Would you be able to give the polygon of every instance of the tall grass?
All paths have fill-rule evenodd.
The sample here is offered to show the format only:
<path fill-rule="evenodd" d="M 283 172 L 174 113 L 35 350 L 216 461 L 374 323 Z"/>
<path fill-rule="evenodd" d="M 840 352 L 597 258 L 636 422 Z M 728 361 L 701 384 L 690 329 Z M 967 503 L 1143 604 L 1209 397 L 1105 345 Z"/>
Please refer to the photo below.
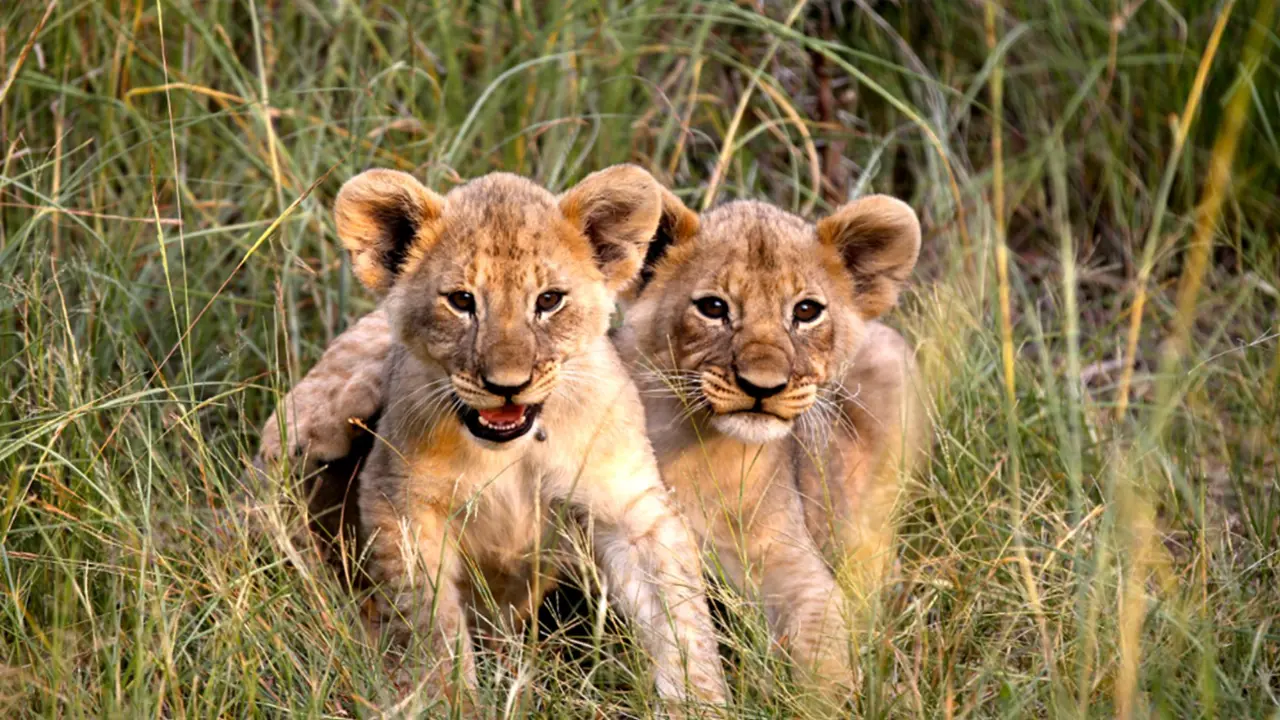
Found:
<path fill-rule="evenodd" d="M 918 346 L 936 431 L 932 460 L 905 497 L 900 574 L 862 659 L 865 683 L 854 707 L 864 717 L 1280 717 L 1280 493 L 1277 322 L 1280 281 L 1280 99 L 1274 2 L 1017 0 L 958 3 L 558 2 L 15 2 L 0 6 L 0 234 L 0 469 L 7 480 L 0 510 L 0 702 L 22 715 L 115 716 L 367 715 L 396 706 L 357 606 L 332 577 L 298 572 L 282 544 L 214 534 L 204 518 L 230 497 L 275 398 L 372 299 L 352 288 L 327 209 L 342 180 L 370 165 L 409 169 L 438 189 L 495 169 L 524 173 L 556 189 L 607 163 L 638 161 L 675 187 L 691 205 L 750 195 L 818 216 L 853 194 L 891 191 L 909 200 L 925 220 L 926 249 L 913 292 L 891 318 Z M 652 707 L 639 658 L 611 638 L 624 630 L 596 605 L 484 659 L 482 689 L 498 714 L 644 714 Z M 736 710 L 754 717 L 802 712 L 753 609 L 724 593 Z"/>

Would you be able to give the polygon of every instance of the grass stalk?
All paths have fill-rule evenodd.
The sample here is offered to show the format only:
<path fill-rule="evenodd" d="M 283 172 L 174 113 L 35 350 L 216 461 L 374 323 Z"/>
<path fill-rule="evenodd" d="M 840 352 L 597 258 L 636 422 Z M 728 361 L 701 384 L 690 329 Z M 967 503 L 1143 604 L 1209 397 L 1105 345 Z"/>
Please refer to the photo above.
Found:
<path fill-rule="evenodd" d="M 40 19 L 36 24 L 20 51 L 17 57 L 10 66 L 5 78 L 4 84 L 0 86 L 0 106 L 3 106 L 16 79 L 42 30 L 58 4 L 58 0 L 49 0 Z"/>
<path fill-rule="evenodd" d="M 1128 332 L 1124 353 L 1122 374 L 1118 385 L 1115 414 L 1117 420 L 1122 420 L 1127 414 L 1135 361 L 1147 297 L 1147 289 L 1154 266 L 1156 251 L 1161 235 L 1170 192 L 1180 164 L 1180 160 L 1192 125 L 1197 113 L 1203 90 L 1232 10 L 1236 0 L 1227 0 L 1218 15 L 1205 49 L 1202 53 L 1195 77 L 1174 133 L 1173 143 L 1155 199 L 1155 203 L 1141 257 L 1133 304 L 1130 309 Z"/>
<path fill-rule="evenodd" d="M 1162 345 L 1157 383 L 1157 399 L 1140 449 L 1162 444 L 1176 403 L 1181 379 L 1177 372 L 1187 348 L 1197 313 L 1197 301 L 1224 200 L 1231 187 L 1231 170 L 1250 103 L 1253 74 L 1261 61 L 1264 38 L 1274 16 L 1275 0 L 1265 0 L 1259 6 L 1244 46 L 1242 63 L 1210 156 L 1209 170 L 1196 211 L 1194 233 L 1178 283 L 1173 324 L 1169 338 Z M 1121 670 L 1116 692 L 1117 717 L 1127 720 L 1136 712 L 1140 661 L 1140 637 L 1147 610 L 1146 583 L 1158 541 L 1154 525 L 1154 511 L 1148 498 L 1153 489 L 1136 481 L 1137 476 L 1125 471 L 1120 502 L 1128 508 L 1125 517 L 1129 540 L 1127 549 L 1128 563 L 1120 604 Z M 1220 37 L 1226 13 L 1232 8 L 1228 2 L 1215 29 L 1215 37 Z M 1205 690 L 1206 709 L 1212 712 L 1215 701 L 1211 690 Z M 1145 465 L 1149 456 L 1144 451 L 1137 460 Z M 1202 674 L 1200 688 L 1212 688 L 1212 681 L 1206 685 Z"/>
<path fill-rule="evenodd" d="M 1051 639 L 1043 608 L 1039 586 L 1026 550 L 1023 527 L 1024 516 L 1020 438 L 1021 434 L 1018 420 L 1009 263 L 1006 233 L 1003 157 L 1003 64 L 998 61 L 993 68 L 990 79 L 990 90 L 992 105 L 993 204 L 999 309 L 1006 426 L 1006 456 L 1011 480 L 1010 518 L 1013 529 L 1013 548 L 1028 605 L 1038 629 L 1043 662 L 1047 671 L 1054 665 Z M 988 50 L 994 51 L 998 42 L 996 23 L 997 2 L 990 0 L 985 4 L 985 25 Z"/>
<path fill-rule="evenodd" d="M 782 37 L 774 37 L 764 55 L 759 62 L 742 92 L 729 124 L 724 134 L 720 152 L 704 193 L 702 203 L 702 210 L 710 208 L 714 202 L 733 154 L 737 135 L 755 89 L 765 68 L 773 59 L 782 42 Z M 799 0 L 792 8 L 784 21 L 784 26 L 788 28 L 797 20 L 809 0 Z"/>

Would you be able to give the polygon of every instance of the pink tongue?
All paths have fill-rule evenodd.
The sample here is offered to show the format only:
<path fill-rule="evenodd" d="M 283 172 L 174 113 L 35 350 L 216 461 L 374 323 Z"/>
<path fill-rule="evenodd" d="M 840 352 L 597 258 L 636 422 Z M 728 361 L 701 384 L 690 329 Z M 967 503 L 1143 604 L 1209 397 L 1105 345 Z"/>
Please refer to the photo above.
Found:
<path fill-rule="evenodd" d="M 478 410 L 479 415 L 485 420 L 491 424 L 503 425 L 515 423 L 521 420 L 524 414 L 525 406 L 509 403 L 501 407 L 492 409 Z"/>

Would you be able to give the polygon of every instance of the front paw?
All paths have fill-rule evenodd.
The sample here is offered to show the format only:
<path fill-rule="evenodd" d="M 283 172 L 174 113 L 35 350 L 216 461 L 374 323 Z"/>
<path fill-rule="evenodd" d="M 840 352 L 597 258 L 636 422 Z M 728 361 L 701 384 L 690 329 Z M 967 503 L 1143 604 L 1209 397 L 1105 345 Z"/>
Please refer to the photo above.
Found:
<path fill-rule="evenodd" d="M 390 704 L 385 709 L 388 715 L 398 715 L 404 717 L 445 717 L 478 718 L 485 717 L 469 693 L 452 680 L 449 663 L 437 662 L 434 667 L 424 667 L 421 662 L 412 661 L 394 652 L 384 657 L 390 692 Z"/>
<path fill-rule="evenodd" d="M 350 452 L 353 438 L 363 430 L 346 416 L 312 407 L 289 407 L 286 399 L 285 421 L 282 428 L 275 412 L 270 416 L 263 429 L 261 446 L 255 464 L 260 470 L 275 467 L 287 459 L 291 465 L 306 472 L 314 471 L 319 465 L 343 458 Z"/>

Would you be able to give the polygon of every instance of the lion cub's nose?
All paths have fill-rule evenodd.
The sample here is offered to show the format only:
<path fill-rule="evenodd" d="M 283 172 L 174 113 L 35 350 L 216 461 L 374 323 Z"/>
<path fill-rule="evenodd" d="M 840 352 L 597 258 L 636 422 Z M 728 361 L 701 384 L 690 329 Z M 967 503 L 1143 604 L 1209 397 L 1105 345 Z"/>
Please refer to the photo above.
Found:
<path fill-rule="evenodd" d="M 758 382 L 754 382 L 741 372 L 735 372 L 736 383 L 741 390 L 749 396 L 760 401 L 781 393 L 787 386 L 785 380 L 778 385 L 777 378 L 767 374 L 755 378 Z"/>
<path fill-rule="evenodd" d="M 485 390 L 490 393 L 510 400 L 528 388 L 531 383 L 531 377 L 515 384 L 501 384 L 493 382 L 487 377 L 483 377 L 482 380 Z M 502 380 L 510 382 L 505 376 Z"/>

